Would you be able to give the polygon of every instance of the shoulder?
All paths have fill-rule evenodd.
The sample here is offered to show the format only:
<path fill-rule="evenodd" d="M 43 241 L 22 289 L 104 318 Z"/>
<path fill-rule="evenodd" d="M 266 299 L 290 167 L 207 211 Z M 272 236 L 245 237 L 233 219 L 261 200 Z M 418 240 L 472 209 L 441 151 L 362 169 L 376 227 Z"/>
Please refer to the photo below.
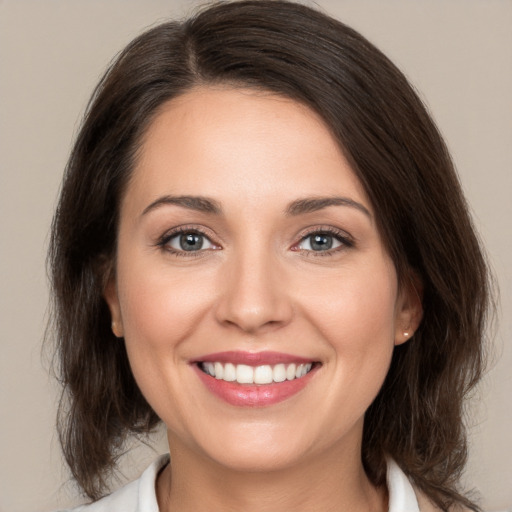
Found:
<path fill-rule="evenodd" d="M 159 472 L 169 461 L 169 455 L 162 455 L 146 469 L 140 478 L 128 484 L 111 494 L 93 503 L 82 505 L 64 512 L 158 512 L 158 507 L 155 489 L 155 483 Z"/>

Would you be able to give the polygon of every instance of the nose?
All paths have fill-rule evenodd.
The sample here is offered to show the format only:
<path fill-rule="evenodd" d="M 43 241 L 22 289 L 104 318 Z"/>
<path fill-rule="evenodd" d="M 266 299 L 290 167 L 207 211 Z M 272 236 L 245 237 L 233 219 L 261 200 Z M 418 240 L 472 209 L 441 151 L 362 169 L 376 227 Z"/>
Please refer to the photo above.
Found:
<path fill-rule="evenodd" d="M 217 303 L 216 312 L 217 321 L 226 326 L 234 327 L 244 332 L 254 335 L 278 329 L 289 323 L 293 315 L 293 306 L 289 296 L 286 275 L 276 256 L 263 251 L 253 252 L 248 251 L 238 257 L 234 257 L 226 262 L 226 271 L 222 277 L 221 292 Z"/>

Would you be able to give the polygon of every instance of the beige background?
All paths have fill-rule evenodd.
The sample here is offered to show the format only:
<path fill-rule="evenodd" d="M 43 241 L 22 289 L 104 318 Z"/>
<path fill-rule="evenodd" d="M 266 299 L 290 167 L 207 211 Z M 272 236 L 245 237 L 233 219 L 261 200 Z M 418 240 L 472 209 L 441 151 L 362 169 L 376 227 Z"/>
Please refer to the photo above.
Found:
<path fill-rule="evenodd" d="M 54 430 L 56 387 L 48 373 L 48 358 L 40 353 L 47 301 L 47 287 L 44 264 L 50 221 L 67 155 L 89 94 L 111 57 L 142 29 L 169 16 L 182 16 L 191 11 L 193 3 L 182 0 L 121 1 L 0 0 L 0 329 L 1 343 L 0 380 L 0 512 L 45 511 L 77 502 L 62 462 Z M 451 149 L 482 237 L 485 241 L 501 287 L 502 302 L 500 324 L 496 342 L 496 362 L 480 391 L 481 405 L 472 407 L 472 451 L 466 481 L 480 490 L 486 510 L 501 510 L 512 506 L 512 270 L 512 1 L 503 0 L 367 0 L 318 0 L 319 6 L 355 27 L 381 48 L 403 69 L 425 98 Z M 124 464 L 127 477 L 134 476 L 154 455 L 148 448 L 139 448 Z M 156 440 L 156 450 L 166 449 L 162 438 Z"/>

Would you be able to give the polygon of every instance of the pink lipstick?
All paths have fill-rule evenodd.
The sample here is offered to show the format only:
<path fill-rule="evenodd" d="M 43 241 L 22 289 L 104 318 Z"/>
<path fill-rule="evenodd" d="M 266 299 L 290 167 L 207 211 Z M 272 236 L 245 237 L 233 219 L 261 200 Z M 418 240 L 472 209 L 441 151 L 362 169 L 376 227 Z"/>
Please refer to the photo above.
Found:
<path fill-rule="evenodd" d="M 253 352 L 231 351 L 205 355 L 190 362 L 193 366 L 202 382 L 212 393 L 232 405 L 241 406 L 261 407 L 270 405 L 283 401 L 301 391 L 310 381 L 313 375 L 321 364 L 310 359 L 289 354 L 268 351 L 264 352 Z"/>

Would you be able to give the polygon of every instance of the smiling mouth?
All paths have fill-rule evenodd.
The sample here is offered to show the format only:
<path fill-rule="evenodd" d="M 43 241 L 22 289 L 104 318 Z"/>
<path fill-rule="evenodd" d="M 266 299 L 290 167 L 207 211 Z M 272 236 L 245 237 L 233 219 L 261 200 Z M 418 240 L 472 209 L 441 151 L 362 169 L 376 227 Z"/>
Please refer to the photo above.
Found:
<path fill-rule="evenodd" d="M 252 352 L 246 351 L 227 351 L 204 355 L 190 362 L 204 386 L 214 395 L 233 406 L 240 407 L 267 407 L 289 399 L 308 386 L 323 363 L 296 355 L 271 351 Z"/>
<path fill-rule="evenodd" d="M 241 364 L 218 362 L 198 362 L 197 364 L 199 369 L 206 374 L 218 380 L 249 385 L 259 385 L 279 383 L 301 379 L 309 373 L 318 363 L 311 362 L 307 363 L 297 363 L 252 366 Z"/>

